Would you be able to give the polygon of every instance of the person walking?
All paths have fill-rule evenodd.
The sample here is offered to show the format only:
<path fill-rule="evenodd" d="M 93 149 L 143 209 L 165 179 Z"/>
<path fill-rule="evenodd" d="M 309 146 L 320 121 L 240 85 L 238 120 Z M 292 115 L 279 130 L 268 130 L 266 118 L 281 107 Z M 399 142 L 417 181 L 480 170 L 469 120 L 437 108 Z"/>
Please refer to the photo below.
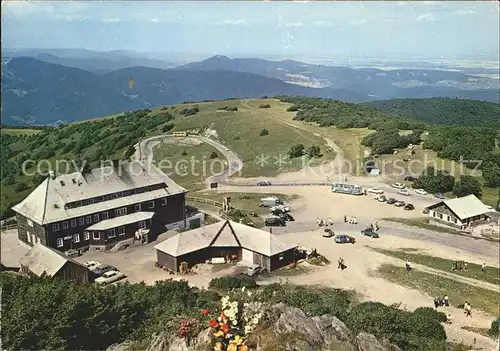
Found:
<path fill-rule="evenodd" d="M 353 224 L 357 224 L 357 219 L 355 216 L 353 219 Z"/>
<path fill-rule="evenodd" d="M 481 269 L 482 272 L 485 272 L 486 270 L 486 265 L 487 264 L 483 263 Z"/>
<path fill-rule="evenodd" d="M 444 300 L 444 304 L 447 308 L 449 305 L 449 299 L 447 295 L 445 295 Z"/>
<path fill-rule="evenodd" d="M 472 309 L 470 304 L 469 304 L 467 300 L 464 305 L 465 318 L 466 317 L 472 317 L 471 312 Z"/>
<path fill-rule="evenodd" d="M 344 215 L 344 223 L 347 223 L 347 217 L 348 216 Z"/>
<path fill-rule="evenodd" d="M 464 262 L 464 271 L 467 271 L 468 269 L 468 263 L 466 262 Z"/>
<path fill-rule="evenodd" d="M 434 300 L 434 305 L 436 309 L 439 307 L 439 299 L 437 296 Z"/>

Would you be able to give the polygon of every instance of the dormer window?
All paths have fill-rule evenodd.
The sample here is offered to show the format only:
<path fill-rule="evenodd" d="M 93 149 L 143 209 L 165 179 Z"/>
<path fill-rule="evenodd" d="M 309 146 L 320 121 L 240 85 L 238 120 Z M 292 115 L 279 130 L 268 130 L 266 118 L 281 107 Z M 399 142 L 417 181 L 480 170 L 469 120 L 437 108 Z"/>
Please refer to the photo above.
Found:
<path fill-rule="evenodd" d="M 61 180 L 60 182 L 61 186 L 65 186 L 65 185 L 64 181 Z"/>

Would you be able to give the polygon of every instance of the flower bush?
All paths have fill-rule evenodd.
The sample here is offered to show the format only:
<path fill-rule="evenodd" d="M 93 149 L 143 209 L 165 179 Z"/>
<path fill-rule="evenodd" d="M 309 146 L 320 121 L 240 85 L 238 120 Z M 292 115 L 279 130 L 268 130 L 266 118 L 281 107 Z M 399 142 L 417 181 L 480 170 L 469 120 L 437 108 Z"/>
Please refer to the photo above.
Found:
<path fill-rule="evenodd" d="M 187 319 L 181 321 L 179 335 L 188 341 L 194 337 L 193 332 L 206 319 L 206 323 L 211 328 L 213 337 L 213 349 L 216 351 L 247 351 L 248 349 L 246 342 L 248 335 L 254 331 L 259 322 L 262 317 L 263 304 L 260 302 L 251 301 L 252 295 L 250 291 L 246 291 L 244 286 L 238 295 L 242 299 L 231 300 L 229 296 L 221 297 L 221 305 L 220 312 L 213 314 L 207 309 L 201 309 L 201 318 Z"/>

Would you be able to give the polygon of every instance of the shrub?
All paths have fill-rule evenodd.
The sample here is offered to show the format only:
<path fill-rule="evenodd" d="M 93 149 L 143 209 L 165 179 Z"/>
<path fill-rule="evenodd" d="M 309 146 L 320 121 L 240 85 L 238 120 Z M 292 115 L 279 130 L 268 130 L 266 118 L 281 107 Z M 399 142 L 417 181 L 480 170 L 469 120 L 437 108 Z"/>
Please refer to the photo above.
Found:
<path fill-rule="evenodd" d="M 299 108 L 295 105 L 293 105 L 289 107 L 285 110 L 288 112 L 294 112 L 299 110 Z"/>
<path fill-rule="evenodd" d="M 406 323 L 407 331 L 416 336 L 425 338 L 429 339 L 442 340 L 446 340 L 446 333 L 444 328 L 438 320 L 434 319 L 436 316 L 431 316 L 424 313 L 413 313 L 407 318 Z"/>
<path fill-rule="evenodd" d="M 255 288 L 259 285 L 250 277 L 242 276 L 226 276 L 222 277 L 213 278 L 209 283 L 209 287 L 217 289 L 224 291 L 229 291 L 233 289 L 240 289 L 244 287 L 247 288 Z"/>
<path fill-rule="evenodd" d="M 422 315 L 429 319 L 430 320 L 435 320 L 439 322 L 445 322 L 447 319 L 446 314 L 435 309 L 430 307 L 420 307 L 416 309 L 415 309 L 413 313 L 418 315 Z"/>
<path fill-rule="evenodd" d="M 271 107 L 270 104 L 261 104 L 260 103 L 259 108 L 270 108 Z"/>
<path fill-rule="evenodd" d="M 259 134 L 261 136 L 269 135 L 269 133 L 267 129 L 262 129 Z"/>
<path fill-rule="evenodd" d="M 499 317 L 491 323 L 491 326 L 489 331 L 488 334 L 493 337 L 497 337 L 500 336 L 500 317 Z"/>
<path fill-rule="evenodd" d="M 173 129 L 175 125 L 172 123 L 168 123 L 162 127 L 161 131 L 164 133 L 165 133 Z"/>
<path fill-rule="evenodd" d="M 182 156 L 186 156 L 187 155 L 187 151 L 185 150 L 184 149 L 181 153 Z"/>
<path fill-rule="evenodd" d="M 299 157 L 303 155 L 305 150 L 304 146 L 302 144 L 298 144 L 298 145 L 293 146 L 289 149 L 288 154 L 288 155 L 290 158 Z"/>
<path fill-rule="evenodd" d="M 27 184 L 23 182 L 18 182 L 15 188 L 16 193 L 17 192 L 20 192 L 25 190 L 29 188 L 28 187 Z"/>
<path fill-rule="evenodd" d="M 214 150 L 212 153 L 211 151 L 210 158 L 213 159 L 218 157 L 218 155 Z"/>

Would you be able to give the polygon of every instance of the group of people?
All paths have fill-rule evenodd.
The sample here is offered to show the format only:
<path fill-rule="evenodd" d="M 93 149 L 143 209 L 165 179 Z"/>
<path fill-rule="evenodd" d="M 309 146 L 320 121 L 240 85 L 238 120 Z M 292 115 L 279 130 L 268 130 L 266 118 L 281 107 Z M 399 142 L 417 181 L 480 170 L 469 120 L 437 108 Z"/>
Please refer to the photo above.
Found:
<path fill-rule="evenodd" d="M 339 258 L 338 263 L 338 269 L 339 269 L 343 270 L 347 268 L 347 265 L 346 267 L 345 262 L 343 258 Z"/>
<path fill-rule="evenodd" d="M 370 226 L 373 231 L 377 231 L 379 230 L 379 226 L 378 222 L 375 222 L 375 224 L 371 223 Z"/>
<path fill-rule="evenodd" d="M 466 318 L 468 317 L 472 317 L 471 313 L 472 311 L 471 305 L 470 305 L 468 301 L 465 301 L 464 306 L 464 313 Z M 446 323 L 448 324 L 452 324 L 452 319 L 451 314 L 448 314 L 447 316 Z M 436 305 L 436 302 L 435 303 Z M 474 342 L 475 344 L 475 341 Z"/>
<path fill-rule="evenodd" d="M 348 218 L 345 214 L 344 218 L 344 222 L 346 223 L 353 224 L 357 224 L 357 218 L 355 217 L 350 217 Z"/>
<path fill-rule="evenodd" d="M 437 296 L 434 300 L 434 304 L 435 308 L 437 308 L 441 306 L 445 306 L 448 307 L 449 305 L 449 300 L 448 296 L 444 296 L 444 298 L 438 297 Z"/>
<path fill-rule="evenodd" d="M 329 226 L 333 226 L 333 221 L 330 217 L 327 219 L 325 219 L 317 217 L 317 223 L 318 227 Z"/>

